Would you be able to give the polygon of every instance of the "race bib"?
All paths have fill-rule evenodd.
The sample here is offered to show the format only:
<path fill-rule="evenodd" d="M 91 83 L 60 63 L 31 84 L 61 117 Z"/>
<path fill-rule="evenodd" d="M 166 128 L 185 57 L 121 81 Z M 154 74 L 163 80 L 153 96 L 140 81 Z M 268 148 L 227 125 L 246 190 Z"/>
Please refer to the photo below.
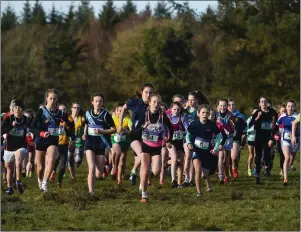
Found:
<path fill-rule="evenodd" d="M 60 128 L 58 127 L 53 127 L 49 126 L 48 129 L 48 133 L 49 131 L 50 135 L 55 136 L 59 136 L 60 134 Z"/>
<path fill-rule="evenodd" d="M 114 137 L 114 141 L 117 142 L 121 142 L 126 141 L 127 137 L 126 134 L 115 134 Z"/>
<path fill-rule="evenodd" d="M 65 135 L 66 134 L 65 127 L 63 126 L 59 126 L 59 135 Z"/>
<path fill-rule="evenodd" d="M 283 138 L 287 140 L 291 140 L 291 133 L 289 132 L 285 132 Z"/>
<path fill-rule="evenodd" d="M 272 128 L 272 123 L 268 122 L 262 122 L 261 125 L 261 129 L 266 130 L 271 130 Z"/>
<path fill-rule="evenodd" d="M 76 137 L 75 139 L 75 143 L 78 144 L 82 142 L 82 141 L 81 137 Z"/>
<path fill-rule="evenodd" d="M 183 140 L 184 137 L 182 132 L 180 131 L 174 131 L 173 138 L 172 140 Z"/>
<path fill-rule="evenodd" d="M 23 137 L 25 132 L 24 128 L 14 128 L 10 130 L 9 133 L 10 135 L 19 137 Z"/>
<path fill-rule="evenodd" d="M 194 145 L 199 148 L 205 150 L 207 150 L 209 147 L 209 142 L 204 140 L 205 139 L 200 138 L 196 138 L 194 142 Z"/>
<path fill-rule="evenodd" d="M 142 138 L 143 140 L 155 143 L 157 143 L 159 139 L 159 136 L 146 133 L 142 133 Z"/>

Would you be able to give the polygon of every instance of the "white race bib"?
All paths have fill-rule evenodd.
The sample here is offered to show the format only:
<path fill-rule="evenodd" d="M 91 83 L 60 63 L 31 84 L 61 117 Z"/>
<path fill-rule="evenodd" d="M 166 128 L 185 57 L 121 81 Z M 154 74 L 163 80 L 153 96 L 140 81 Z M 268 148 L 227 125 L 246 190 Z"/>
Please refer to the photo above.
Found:
<path fill-rule="evenodd" d="M 285 132 L 283 138 L 287 140 L 291 140 L 291 132 Z"/>
<path fill-rule="evenodd" d="M 55 136 L 59 136 L 59 131 L 60 131 L 59 127 L 48 127 L 48 133 L 49 131 L 50 135 Z"/>
<path fill-rule="evenodd" d="M 261 129 L 266 130 L 271 130 L 272 128 L 272 123 L 268 122 L 262 122 L 261 125 Z"/>
<path fill-rule="evenodd" d="M 196 138 L 194 144 L 195 146 L 201 149 L 206 150 L 209 148 L 209 142 L 207 142 L 200 138 Z"/>
<path fill-rule="evenodd" d="M 10 135 L 18 137 L 23 137 L 25 132 L 24 128 L 14 128 L 10 130 L 9 133 Z"/>
<path fill-rule="evenodd" d="M 121 142 L 126 141 L 127 136 L 124 134 L 115 134 L 114 137 L 114 141 L 117 142 Z"/>
<path fill-rule="evenodd" d="M 159 139 L 159 136 L 149 134 L 143 133 L 142 135 L 142 139 L 146 141 L 157 143 Z"/>
<path fill-rule="evenodd" d="M 175 131 L 173 135 L 173 139 L 171 140 L 183 140 L 184 137 L 182 132 L 180 131 Z"/>

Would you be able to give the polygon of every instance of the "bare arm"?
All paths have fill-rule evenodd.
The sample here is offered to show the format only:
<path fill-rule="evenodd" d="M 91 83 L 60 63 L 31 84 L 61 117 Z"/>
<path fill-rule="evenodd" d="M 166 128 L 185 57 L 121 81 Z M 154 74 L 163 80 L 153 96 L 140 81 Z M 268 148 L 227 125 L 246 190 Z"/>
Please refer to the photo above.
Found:
<path fill-rule="evenodd" d="M 127 106 L 125 103 L 124 106 L 122 108 L 119 119 L 120 123 L 120 125 L 117 129 L 117 133 L 120 133 L 122 128 L 122 124 L 125 114 L 126 109 L 127 111 Z M 115 131 L 116 133 L 116 130 Z"/>

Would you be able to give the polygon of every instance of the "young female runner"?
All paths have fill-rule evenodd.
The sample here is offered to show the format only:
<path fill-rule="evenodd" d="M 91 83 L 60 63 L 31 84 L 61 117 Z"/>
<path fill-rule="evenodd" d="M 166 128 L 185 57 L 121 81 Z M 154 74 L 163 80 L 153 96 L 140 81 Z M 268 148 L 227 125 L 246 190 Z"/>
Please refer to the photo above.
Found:
<path fill-rule="evenodd" d="M 152 163 L 152 171 L 154 175 L 158 175 L 160 172 L 161 164 L 160 166 L 161 158 L 160 156 L 162 147 L 165 144 L 168 148 L 172 146 L 170 143 L 172 139 L 173 133 L 173 129 L 167 116 L 162 111 L 161 107 L 162 101 L 160 96 L 156 94 L 152 94 L 149 98 L 149 109 L 145 113 L 145 115 L 141 115 L 135 130 L 140 130 L 142 133 L 142 151 L 141 155 L 140 184 L 142 192 L 142 197 L 141 202 L 146 203 L 148 198 L 147 187 L 147 181 L 149 174 L 151 161 Z"/>
<path fill-rule="evenodd" d="M 115 125 L 111 115 L 103 108 L 104 102 L 104 95 L 101 93 L 93 93 L 91 96 L 91 101 L 93 108 L 85 113 L 86 123 L 84 131 L 83 140 L 85 140 L 85 149 L 88 166 L 89 171 L 88 178 L 88 183 L 89 193 L 94 196 L 95 174 L 95 166 L 99 171 L 104 169 L 104 160 L 105 150 L 111 147 L 110 139 L 110 135 L 116 132 Z"/>
<path fill-rule="evenodd" d="M 210 170 L 215 169 L 218 162 L 218 157 L 214 154 L 216 154 L 223 149 L 223 145 L 226 141 L 226 137 L 225 133 L 220 131 L 215 122 L 209 121 L 209 110 L 207 106 L 201 105 L 199 108 L 199 114 L 200 120 L 193 122 L 189 125 L 188 130 L 186 137 L 187 144 L 189 149 L 193 151 L 192 159 L 195 170 L 195 180 L 197 192 L 198 192 L 197 196 L 202 196 L 202 185 L 200 181 L 200 176 L 208 181 L 207 191 L 211 191 L 211 185 L 209 175 Z M 215 146 L 212 146 L 211 142 L 213 138 L 215 135 Z"/>
<path fill-rule="evenodd" d="M 144 83 L 141 89 L 141 92 L 136 94 L 140 97 L 139 98 L 131 99 L 128 100 L 126 104 L 122 107 L 122 112 L 121 110 L 119 121 L 122 123 L 127 109 L 132 111 L 132 122 L 133 124 L 132 129 L 136 128 L 138 121 L 142 114 L 144 116 L 146 110 L 148 106 L 148 98 L 153 92 L 154 86 L 150 83 Z M 141 162 L 140 158 L 141 148 L 141 135 L 138 131 L 138 133 L 130 133 L 131 144 L 130 145 L 133 150 L 135 155 L 135 159 L 133 168 L 130 176 L 131 184 L 134 185 L 136 184 L 136 171 L 139 166 L 140 166 Z M 120 125 L 117 129 L 117 133 L 121 132 L 122 128 Z"/>
<path fill-rule="evenodd" d="M 60 123 L 65 122 L 68 129 L 65 132 L 67 136 L 71 138 L 72 141 L 74 141 L 74 122 L 69 120 L 68 115 L 57 108 L 58 95 L 58 91 L 54 89 L 48 89 L 45 94 L 45 106 L 39 109 L 32 123 L 32 127 L 31 129 L 35 136 L 36 149 L 37 171 L 38 181 L 39 187 L 42 192 L 47 192 L 48 180 L 50 176 L 54 166 L 55 158 L 58 152 L 58 145 L 59 137 L 63 132 L 60 128 Z M 45 168 L 45 158 L 47 157 L 47 164 Z"/>

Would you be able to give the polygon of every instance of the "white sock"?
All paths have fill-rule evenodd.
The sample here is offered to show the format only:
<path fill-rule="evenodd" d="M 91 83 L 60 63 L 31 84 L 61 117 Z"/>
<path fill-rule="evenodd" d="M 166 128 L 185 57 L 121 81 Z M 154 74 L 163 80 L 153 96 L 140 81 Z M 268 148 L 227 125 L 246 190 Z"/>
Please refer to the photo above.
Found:
<path fill-rule="evenodd" d="M 133 168 L 131 172 L 131 173 L 136 174 L 136 170 Z"/>
<path fill-rule="evenodd" d="M 42 181 L 42 185 L 47 185 L 48 181 L 44 180 Z"/>
<path fill-rule="evenodd" d="M 142 192 L 142 198 L 147 199 L 148 197 L 148 193 L 146 192 Z"/>

